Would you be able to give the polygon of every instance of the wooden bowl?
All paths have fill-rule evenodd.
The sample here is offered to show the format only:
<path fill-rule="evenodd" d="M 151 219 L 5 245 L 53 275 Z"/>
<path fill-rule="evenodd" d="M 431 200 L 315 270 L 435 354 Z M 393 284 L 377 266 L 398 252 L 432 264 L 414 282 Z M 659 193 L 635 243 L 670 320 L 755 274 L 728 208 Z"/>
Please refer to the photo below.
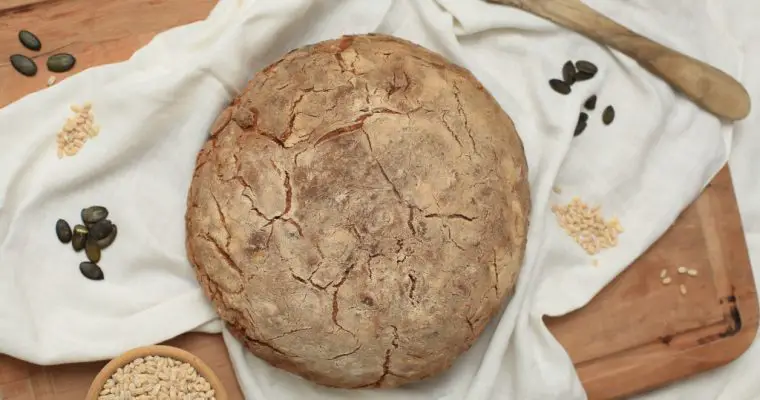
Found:
<path fill-rule="evenodd" d="M 215 396 L 217 400 L 228 400 L 227 393 L 218 377 L 208 365 L 204 363 L 201 359 L 186 351 L 176 347 L 161 345 L 151 345 L 130 350 L 113 359 L 102 368 L 92 383 L 86 396 L 86 400 L 97 400 L 100 393 L 107 380 L 120 368 L 128 364 L 138 358 L 143 358 L 149 356 L 159 356 L 166 357 L 190 364 L 197 372 L 201 376 L 209 383 L 215 392 Z"/>

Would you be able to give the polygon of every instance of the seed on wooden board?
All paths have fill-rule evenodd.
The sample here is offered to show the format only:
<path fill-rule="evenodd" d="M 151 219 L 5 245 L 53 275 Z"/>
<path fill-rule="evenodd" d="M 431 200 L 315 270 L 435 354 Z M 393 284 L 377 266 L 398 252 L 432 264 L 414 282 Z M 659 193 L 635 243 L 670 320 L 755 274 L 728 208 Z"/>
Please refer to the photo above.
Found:
<path fill-rule="evenodd" d="M 92 262 L 81 262 L 79 268 L 82 275 L 91 280 L 104 280 L 104 275 L 102 269 L 96 264 Z"/>
<path fill-rule="evenodd" d="M 575 128 L 574 133 L 574 137 L 580 135 L 585 130 L 587 126 L 587 122 L 582 119 L 579 116 L 579 119 Z"/>
<path fill-rule="evenodd" d="M 660 278 L 665 278 L 665 277 L 667 274 L 667 269 L 662 269 L 662 270 L 660 274 Z"/>
<path fill-rule="evenodd" d="M 614 109 L 611 105 L 606 107 L 604 111 L 602 116 L 602 120 L 605 125 L 609 125 L 614 121 L 615 115 L 615 111 Z"/>
<path fill-rule="evenodd" d="M 596 105 L 597 100 L 597 96 L 595 95 L 593 95 L 587 99 L 584 104 L 584 107 L 589 110 L 594 110 Z"/>
<path fill-rule="evenodd" d="M 681 284 L 679 288 L 682 295 L 686 295 L 687 294 L 687 290 L 685 285 L 683 284 Z"/>
<path fill-rule="evenodd" d="M 105 238 L 111 233 L 113 229 L 113 225 L 111 221 L 107 219 L 103 219 L 93 224 L 90 228 L 89 234 L 88 235 L 91 240 L 97 241 Z"/>
<path fill-rule="evenodd" d="M 58 219 L 56 223 L 56 234 L 59 240 L 64 244 L 69 243 L 72 239 L 72 231 L 70 226 L 67 221 L 62 219 Z"/>
<path fill-rule="evenodd" d="M 570 93 L 571 92 L 571 88 L 568 84 L 561 80 L 557 79 L 550 79 L 549 83 L 553 90 L 561 94 L 566 95 Z"/>
<path fill-rule="evenodd" d="M 70 54 L 66 53 L 59 53 L 49 57 L 47 61 L 47 67 L 50 71 L 59 73 L 68 71 L 73 68 L 76 62 L 75 57 Z"/>
<path fill-rule="evenodd" d="M 50 76 L 47 81 L 47 86 L 52 86 L 56 81 L 56 77 L 54 76 Z"/>
<path fill-rule="evenodd" d="M 680 274 L 684 274 L 687 273 L 687 268 L 682 266 L 681 266 L 677 268 L 677 272 Z"/>
<path fill-rule="evenodd" d="M 10 60 L 11 64 L 16 71 L 26 76 L 31 77 L 36 75 L 38 69 L 35 62 L 30 58 L 20 54 L 14 54 L 10 56 Z"/>
<path fill-rule="evenodd" d="M 671 283 L 672 282 L 672 278 L 668 277 L 666 277 L 662 279 L 662 283 L 663 285 L 667 285 Z"/>
<path fill-rule="evenodd" d="M 594 75 L 598 72 L 598 69 L 596 65 L 588 61 L 584 60 L 580 60 L 575 63 L 575 67 L 577 68 L 578 72 L 583 72 L 589 74 L 593 76 Z"/>
<path fill-rule="evenodd" d="M 72 241 L 71 239 L 72 247 L 73 249 L 78 252 L 84 249 L 85 245 L 87 241 L 87 234 L 83 234 L 75 230 L 75 231 L 72 236 Z"/>
<path fill-rule="evenodd" d="M 101 206 L 92 206 L 81 210 L 80 214 L 82 221 L 86 224 L 94 224 L 102 220 L 106 219 L 109 213 L 105 207 Z"/>
<path fill-rule="evenodd" d="M 688 275 L 694 277 L 698 275 L 698 271 L 695 269 L 689 269 L 687 272 Z"/>
<path fill-rule="evenodd" d="M 26 30 L 20 30 L 18 36 L 19 40 L 23 46 L 30 50 L 37 51 L 41 50 L 41 42 L 37 36 L 30 32 Z"/>
<path fill-rule="evenodd" d="M 576 69 L 572 61 L 567 61 L 563 66 L 562 71 L 563 81 L 569 85 L 572 85 L 575 81 Z"/>
<path fill-rule="evenodd" d="M 91 239 L 86 241 L 85 249 L 85 253 L 87 257 L 91 262 L 96 263 L 100 261 L 101 255 L 101 250 L 97 242 Z"/>
<path fill-rule="evenodd" d="M 96 241 L 97 244 L 100 249 L 104 249 L 108 247 L 112 244 L 116 237 L 118 233 L 118 230 L 117 225 L 114 224 L 110 234 L 104 238 Z"/>

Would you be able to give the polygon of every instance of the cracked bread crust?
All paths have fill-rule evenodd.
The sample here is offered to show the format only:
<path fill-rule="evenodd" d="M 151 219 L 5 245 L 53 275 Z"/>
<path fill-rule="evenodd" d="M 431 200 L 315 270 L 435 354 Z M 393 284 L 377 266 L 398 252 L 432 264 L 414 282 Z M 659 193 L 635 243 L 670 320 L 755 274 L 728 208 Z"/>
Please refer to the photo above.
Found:
<path fill-rule="evenodd" d="M 230 330 L 252 353 L 274 365 L 322 385 L 345 388 L 394 387 L 440 373 L 469 348 L 514 289 L 525 249 L 530 207 L 526 164 L 522 143 L 510 119 L 491 96 L 468 71 L 419 46 L 391 36 L 371 34 L 344 37 L 297 49 L 257 74 L 213 125 L 210 138 L 199 153 L 189 194 L 186 218 L 188 255 L 203 289 Z"/>

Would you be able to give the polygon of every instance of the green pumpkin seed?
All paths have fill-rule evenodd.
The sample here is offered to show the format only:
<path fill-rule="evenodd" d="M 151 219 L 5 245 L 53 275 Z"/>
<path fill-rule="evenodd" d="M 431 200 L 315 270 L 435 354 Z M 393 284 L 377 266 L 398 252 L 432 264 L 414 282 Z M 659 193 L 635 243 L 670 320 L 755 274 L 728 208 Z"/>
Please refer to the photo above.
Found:
<path fill-rule="evenodd" d="M 80 232 L 82 231 L 77 231 L 76 228 L 75 228 L 71 243 L 72 243 L 72 248 L 76 251 L 78 252 L 84 249 L 87 241 L 87 234 L 84 234 Z"/>
<path fill-rule="evenodd" d="M 96 264 L 92 262 L 81 262 L 79 268 L 82 275 L 91 280 L 104 280 L 104 275 L 102 269 Z"/>
<path fill-rule="evenodd" d="M 572 85 L 575 81 L 576 69 L 572 61 L 567 61 L 563 66 L 562 71 L 563 81 L 569 85 Z"/>
<path fill-rule="evenodd" d="M 10 60 L 11 64 L 16 71 L 26 76 L 31 77 L 36 75 L 37 71 L 37 67 L 35 62 L 30 58 L 19 54 L 15 54 L 10 56 Z"/>
<path fill-rule="evenodd" d="M 37 51 L 41 50 L 41 43 L 37 36 L 30 32 L 26 30 L 21 30 L 18 35 L 19 39 L 23 46 L 30 50 Z"/>
<path fill-rule="evenodd" d="M 107 219 L 104 219 L 97 222 L 90 227 L 89 236 L 91 240 L 97 241 L 105 238 L 110 235 L 113 229 L 113 225 L 111 221 Z"/>
<path fill-rule="evenodd" d="M 64 219 L 59 219 L 56 223 L 56 234 L 59 240 L 60 241 L 65 244 L 70 242 L 72 239 L 72 231 L 70 225 Z"/>
<path fill-rule="evenodd" d="M 85 246 L 85 253 L 87 257 L 91 262 L 96 263 L 100 261 L 101 255 L 101 250 L 96 241 L 88 240 Z"/>
<path fill-rule="evenodd" d="M 598 69 L 596 65 L 588 61 L 582 60 L 576 62 L 575 66 L 579 72 L 583 72 L 591 75 L 591 76 L 595 75 L 598 71 Z"/>
<path fill-rule="evenodd" d="M 109 212 L 105 207 L 99 206 L 92 206 L 81 210 L 81 218 L 84 223 L 88 225 L 92 225 L 108 217 Z"/>
<path fill-rule="evenodd" d="M 597 96 L 595 95 L 593 95 L 587 99 L 584 104 L 584 107 L 588 110 L 594 110 L 597 102 Z"/>
<path fill-rule="evenodd" d="M 104 249 L 108 247 L 112 244 L 116 237 L 118 232 L 117 225 L 113 225 L 113 227 L 110 234 L 106 237 L 97 241 L 96 243 L 100 249 Z"/>
<path fill-rule="evenodd" d="M 66 72 L 73 68 L 77 60 L 70 54 L 66 53 L 60 53 L 49 57 L 47 61 L 47 68 L 52 72 L 57 72 L 59 73 Z"/>
<path fill-rule="evenodd" d="M 614 109 L 611 105 L 606 107 L 604 111 L 602 116 L 602 120 L 605 125 L 610 125 L 613 121 L 615 117 L 615 111 Z"/>
<path fill-rule="evenodd" d="M 557 79 L 552 79 L 548 82 L 553 90 L 561 94 L 566 95 L 570 93 L 571 92 L 571 88 L 568 84 L 561 80 Z"/>

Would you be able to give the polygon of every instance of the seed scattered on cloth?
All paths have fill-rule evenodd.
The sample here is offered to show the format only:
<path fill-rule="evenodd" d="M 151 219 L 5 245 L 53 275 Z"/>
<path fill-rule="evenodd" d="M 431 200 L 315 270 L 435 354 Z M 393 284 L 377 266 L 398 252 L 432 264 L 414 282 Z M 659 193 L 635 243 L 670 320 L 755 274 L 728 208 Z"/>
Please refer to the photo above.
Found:
<path fill-rule="evenodd" d="M 95 137 L 99 134 L 100 128 L 95 122 L 91 104 L 89 102 L 81 106 L 75 105 L 69 106 L 74 115 L 68 118 L 57 135 L 57 154 L 60 159 L 66 156 L 73 156 L 77 154 L 88 140 Z"/>
<path fill-rule="evenodd" d="M 561 194 L 562 193 L 562 189 L 558 186 L 554 186 L 552 189 L 553 192 L 557 194 Z"/>
<path fill-rule="evenodd" d="M 190 364 L 171 358 L 159 356 L 148 356 L 144 358 L 139 358 L 119 369 L 106 381 L 99 395 L 98 400 L 145 399 L 195 399 L 216 400 L 215 392 L 210 383 Z"/>
<path fill-rule="evenodd" d="M 603 110 L 602 120 L 605 125 L 609 125 L 614 121 L 615 117 L 615 111 L 612 105 L 606 107 L 604 111 Z"/>
<path fill-rule="evenodd" d="M 565 95 L 569 94 L 571 92 L 571 88 L 568 84 L 561 80 L 557 79 L 552 79 L 548 82 L 552 89 L 558 93 Z"/>
<path fill-rule="evenodd" d="M 99 281 L 104 279 L 104 275 L 102 269 L 96 264 L 92 262 L 81 262 L 79 268 L 82 275 L 91 280 Z"/>
<path fill-rule="evenodd" d="M 101 260 L 102 250 L 110 246 L 114 241 L 117 235 L 117 226 L 108 219 L 109 211 L 104 206 L 94 205 L 81 210 L 80 215 L 82 223 L 74 226 L 73 230 L 69 228 L 68 222 L 60 218 L 56 223 L 56 233 L 59 240 L 63 243 L 71 242 L 71 246 L 76 253 L 84 250 L 88 261 L 80 263 L 79 268 L 82 275 L 91 280 L 104 280 L 103 271 L 97 263 Z"/>
<path fill-rule="evenodd" d="M 588 61 L 584 60 L 580 60 L 576 62 L 575 66 L 578 72 L 589 74 L 592 76 L 596 74 L 598 71 L 598 67 L 594 64 Z"/>
<path fill-rule="evenodd" d="M 600 213 L 600 207 L 590 207 L 576 196 L 571 202 L 564 206 L 556 205 L 552 206 L 552 210 L 556 217 L 560 225 L 565 231 L 569 235 L 590 255 L 598 254 L 602 250 L 616 246 L 618 242 L 618 235 L 624 231 L 617 218 L 612 218 L 606 221 Z"/>
<path fill-rule="evenodd" d="M 572 85 L 575 81 L 576 69 L 572 61 L 567 61 L 563 66 L 562 71 L 563 81 L 569 85 Z"/>
<path fill-rule="evenodd" d="M 587 110 L 594 110 L 596 106 L 597 99 L 597 95 L 593 95 L 585 101 L 584 106 Z"/>

